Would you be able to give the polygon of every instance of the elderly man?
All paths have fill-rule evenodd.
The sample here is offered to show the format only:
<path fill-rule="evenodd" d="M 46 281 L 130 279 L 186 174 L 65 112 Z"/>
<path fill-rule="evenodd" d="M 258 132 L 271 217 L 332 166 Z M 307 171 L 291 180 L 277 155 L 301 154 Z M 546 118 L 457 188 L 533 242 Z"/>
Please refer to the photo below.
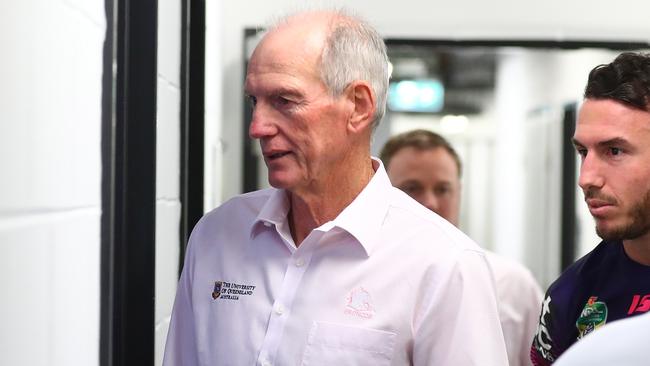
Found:
<path fill-rule="evenodd" d="M 249 134 L 260 142 L 272 188 L 235 197 L 207 215 L 194 227 L 177 293 L 165 353 L 164 365 L 503 365 L 507 363 L 491 276 L 483 252 L 460 232 L 392 186 L 380 162 L 369 156 L 372 128 L 383 116 L 389 75 L 385 45 L 375 30 L 357 18 L 337 12 L 314 11 L 296 14 L 271 27 L 253 53 L 246 76 L 245 90 L 254 107 Z"/>
<path fill-rule="evenodd" d="M 650 308 L 650 55 L 623 53 L 611 63 L 594 68 L 590 73 L 585 91 L 585 100 L 581 107 L 573 140 L 581 161 L 579 184 L 583 191 L 586 203 L 596 223 L 596 232 L 603 240 L 596 248 L 569 267 L 548 289 L 543 304 L 537 335 L 533 342 L 531 356 L 535 365 L 547 365 L 552 363 L 572 344 L 607 323 L 647 312 Z M 625 340 L 611 339 L 612 343 Z"/>
<path fill-rule="evenodd" d="M 461 161 L 455 150 L 447 140 L 434 132 L 423 130 L 414 130 L 394 136 L 388 140 L 381 152 L 380 156 L 386 168 L 389 177 L 394 186 L 401 189 L 426 207 L 457 226 L 459 222 L 461 191 Z M 530 343 L 536 330 L 542 295 L 542 291 L 530 271 L 519 263 L 486 251 L 487 258 L 495 275 L 500 318 L 510 366 L 522 366 L 531 365 L 530 356 Z"/>

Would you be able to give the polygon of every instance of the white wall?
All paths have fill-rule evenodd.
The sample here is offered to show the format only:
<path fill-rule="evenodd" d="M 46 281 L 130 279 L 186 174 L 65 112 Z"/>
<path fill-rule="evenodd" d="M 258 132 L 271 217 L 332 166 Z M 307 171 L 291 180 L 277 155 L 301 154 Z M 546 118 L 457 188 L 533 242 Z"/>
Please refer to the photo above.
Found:
<path fill-rule="evenodd" d="M 205 65 L 205 105 L 204 168 L 206 173 L 204 177 L 204 210 L 208 210 L 217 206 L 222 201 L 223 187 L 224 181 L 237 180 L 241 179 L 237 174 L 233 174 L 229 170 L 225 176 L 222 167 L 224 163 L 224 152 L 229 151 L 227 158 L 232 158 L 233 154 L 231 149 L 238 144 L 234 140 L 226 141 L 232 136 L 224 136 L 221 126 L 227 124 L 228 120 L 222 123 L 221 117 L 222 105 L 222 96 L 231 93 L 222 89 L 222 76 L 225 71 L 220 67 L 222 55 L 224 51 L 221 45 L 222 31 L 224 27 L 222 16 L 223 4 L 228 1 L 206 1 L 206 27 L 205 40 L 206 44 Z M 241 125 L 234 124 L 231 131 Z"/>
<path fill-rule="evenodd" d="M 158 0 L 157 111 L 156 210 L 156 268 L 155 279 L 156 285 L 155 294 L 156 298 L 155 319 L 155 365 L 161 365 L 164 348 L 178 277 L 178 267 L 180 243 L 180 216 L 181 212 L 180 195 L 180 102 L 181 98 L 180 83 L 182 8 L 180 0 Z"/>
<path fill-rule="evenodd" d="M 106 26 L 103 0 L 30 0 L 0 3 L 0 46 L 3 51 L 0 63 L 0 170 L 3 174 L 0 186 L 0 280 L 3 292 L 0 308 L 0 365 L 72 365 L 87 366 L 99 364 L 101 169 L 101 107 L 103 47 Z M 156 364 L 160 365 L 177 279 L 179 251 L 180 95 L 181 0 L 159 0 L 157 153 L 156 236 Z"/>
<path fill-rule="evenodd" d="M 537 39 L 554 40 L 573 39 L 596 40 L 650 40 L 650 27 L 645 16 L 650 10 L 650 3 L 634 0 L 618 1 L 615 6 L 602 7 L 589 0 L 565 1 L 561 0 L 535 1 L 496 0 L 492 1 L 460 0 L 448 2 L 415 0 L 389 1 L 363 0 L 352 1 L 348 0 L 316 1 L 284 0 L 269 1 L 261 0 L 237 1 L 225 1 L 211 0 L 209 5 L 222 7 L 219 20 L 221 39 L 207 44 L 220 50 L 220 62 L 206 66 L 220 68 L 223 73 L 223 80 L 207 80 L 220 83 L 219 88 L 224 91 L 222 97 L 222 109 L 214 109 L 206 116 L 206 120 L 216 124 L 221 138 L 227 142 L 219 165 L 222 173 L 214 178 L 222 180 L 221 184 L 214 184 L 214 197 L 228 198 L 240 192 L 241 180 L 241 159 L 242 119 L 243 71 L 242 42 L 244 28 L 263 25 L 274 15 L 311 5 L 344 6 L 357 12 L 377 27 L 383 35 L 390 37 L 459 39 L 477 38 L 484 39 Z"/>
<path fill-rule="evenodd" d="M 24 0 L 0 2 L 0 81 L 0 199 L 0 284 L 2 291 L 0 306 L 0 365 L 97 365 L 99 352 L 100 268 L 101 91 L 102 51 L 105 29 L 104 2 L 99 0 Z"/>

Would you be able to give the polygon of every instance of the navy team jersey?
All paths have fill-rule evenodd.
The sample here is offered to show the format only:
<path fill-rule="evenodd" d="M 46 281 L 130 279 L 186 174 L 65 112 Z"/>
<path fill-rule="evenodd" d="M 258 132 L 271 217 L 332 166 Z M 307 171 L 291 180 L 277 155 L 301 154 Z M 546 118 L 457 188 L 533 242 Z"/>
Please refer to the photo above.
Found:
<path fill-rule="evenodd" d="M 606 323 L 623 318 L 640 314 L 650 310 L 650 266 L 646 266 L 633 261 L 625 254 L 622 242 L 611 242 L 603 241 L 592 251 L 567 268 L 562 274 L 548 289 L 543 302 L 537 333 L 533 341 L 531 351 L 531 360 L 535 366 L 551 365 L 570 345 Z"/>

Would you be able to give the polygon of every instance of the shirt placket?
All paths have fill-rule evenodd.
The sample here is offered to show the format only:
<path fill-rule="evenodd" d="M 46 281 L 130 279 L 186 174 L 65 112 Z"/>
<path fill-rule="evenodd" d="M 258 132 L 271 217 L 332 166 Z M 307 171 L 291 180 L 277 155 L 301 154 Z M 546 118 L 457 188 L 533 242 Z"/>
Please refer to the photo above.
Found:
<path fill-rule="evenodd" d="M 278 295 L 273 304 L 267 329 L 258 359 L 257 366 L 270 366 L 274 365 L 279 347 L 283 337 L 284 328 L 290 316 L 294 300 L 299 286 L 304 274 L 308 268 L 315 248 L 317 243 L 324 233 L 318 230 L 314 230 L 301 244 L 299 248 L 294 251 L 287 266 L 282 284 Z"/>

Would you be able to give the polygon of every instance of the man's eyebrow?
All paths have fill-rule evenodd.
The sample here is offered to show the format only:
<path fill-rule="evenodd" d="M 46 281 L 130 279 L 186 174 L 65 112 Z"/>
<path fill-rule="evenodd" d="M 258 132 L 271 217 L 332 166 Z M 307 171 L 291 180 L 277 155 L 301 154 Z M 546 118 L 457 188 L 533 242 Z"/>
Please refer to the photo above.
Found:
<path fill-rule="evenodd" d="M 412 179 L 410 178 L 402 182 L 400 182 L 400 186 L 408 184 L 412 184 L 421 185 L 419 181 L 416 179 Z"/>
<path fill-rule="evenodd" d="M 260 93 L 257 93 L 257 95 L 275 95 L 290 96 L 297 97 L 301 98 L 304 94 L 297 89 L 288 87 L 281 86 L 283 87 L 277 87 L 272 89 L 266 90 Z M 249 97 L 254 96 L 248 89 L 244 88 L 244 93 L 245 97 Z"/>
<path fill-rule="evenodd" d="M 619 146 L 624 145 L 628 145 L 629 143 L 626 139 L 619 137 L 614 137 L 616 138 L 609 139 L 598 143 L 597 145 L 600 146 L 610 146 L 617 145 Z"/>
<path fill-rule="evenodd" d="M 270 94 L 279 95 L 286 95 L 290 96 L 301 97 L 303 94 L 298 90 L 294 88 L 283 86 L 270 90 Z"/>
<path fill-rule="evenodd" d="M 619 145 L 629 145 L 629 142 L 625 139 L 620 137 L 617 137 L 598 142 L 596 145 L 600 147 L 605 147 Z M 572 142 L 575 147 L 584 147 L 584 145 L 576 139 L 572 137 Z"/>

